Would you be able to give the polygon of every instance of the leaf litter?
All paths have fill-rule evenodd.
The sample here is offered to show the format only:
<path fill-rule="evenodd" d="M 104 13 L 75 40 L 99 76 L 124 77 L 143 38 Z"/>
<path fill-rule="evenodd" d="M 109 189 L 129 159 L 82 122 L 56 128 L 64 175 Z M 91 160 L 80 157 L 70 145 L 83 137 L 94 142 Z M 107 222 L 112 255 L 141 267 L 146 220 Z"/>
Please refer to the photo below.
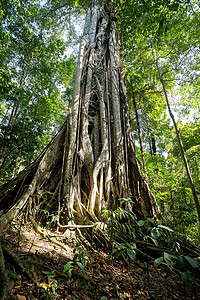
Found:
<path fill-rule="evenodd" d="M 6 242 L 10 247 L 20 258 L 28 270 L 32 275 L 36 283 L 34 283 L 18 271 L 16 267 L 10 264 L 6 265 L 10 284 L 10 288 L 19 300 L 38 300 L 42 299 L 59 300 L 111 300 L 124 299 L 129 300 L 134 299 L 138 300 L 155 299 L 165 300 L 176 299 L 200 299 L 200 280 L 196 278 L 195 282 L 192 283 L 192 289 L 185 287 L 178 276 L 169 270 L 163 270 L 150 265 L 148 274 L 142 263 L 138 266 L 137 261 L 133 264 L 128 261 L 120 259 L 116 261 L 107 253 L 105 253 L 101 248 L 88 253 L 93 259 L 88 262 L 85 268 L 86 280 L 78 276 L 81 272 L 77 264 L 74 264 L 74 272 L 70 280 L 63 272 L 63 268 L 68 262 L 73 261 L 74 253 L 74 246 L 72 240 L 65 240 L 66 251 L 46 238 L 42 238 L 40 234 L 36 233 L 30 224 L 20 226 L 20 236 L 17 226 L 10 226 L 5 235 Z"/>

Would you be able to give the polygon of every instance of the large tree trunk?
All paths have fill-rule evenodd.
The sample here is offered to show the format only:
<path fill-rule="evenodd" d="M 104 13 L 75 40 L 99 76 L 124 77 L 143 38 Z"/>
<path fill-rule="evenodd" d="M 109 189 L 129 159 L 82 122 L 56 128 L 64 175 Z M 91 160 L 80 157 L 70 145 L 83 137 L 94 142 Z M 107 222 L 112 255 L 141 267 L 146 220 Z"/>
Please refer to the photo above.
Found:
<path fill-rule="evenodd" d="M 0 203 L 4 213 L 0 223 L 1 231 L 5 228 L 6 224 L 17 215 L 26 206 L 27 214 L 37 217 L 41 209 L 51 211 L 57 209 L 60 219 L 58 223 L 68 228 L 80 223 L 84 216 L 93 222 L 99 219 L 102 208 L 112 209 L 117 207 L 119 203 L 118 199 L 131 197 L 134 203 L 133 207 L 126 206 L 136 212 L 142 212 L 144 216 L 159 217 L 159 210 L 155 200 L 139 171 L 138 163 L 135 155 L 133 135 L 130 123 L 125 84 L 124 72 L 119 53 L 118 40 L 113 8 L 108 0 L 105 5 L 100 6 L 96 0 L 88 11 L 85 24 L 84 36 L 81 44 L 71 109 L 66 122 L 58 134 L 35 163 L 31 165 L 14 179 L 0 187 L 1 196 Z"/>

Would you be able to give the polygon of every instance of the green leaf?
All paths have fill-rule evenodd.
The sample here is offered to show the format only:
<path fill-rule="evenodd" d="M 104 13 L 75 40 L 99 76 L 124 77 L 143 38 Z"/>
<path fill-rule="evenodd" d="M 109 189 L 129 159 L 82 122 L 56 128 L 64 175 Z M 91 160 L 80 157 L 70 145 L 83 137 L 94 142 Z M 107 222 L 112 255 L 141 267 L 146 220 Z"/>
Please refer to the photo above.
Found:
<path fill-rule="evenodd" d="M 154 227 L 151 231 L 151 237 L 156 240 L 157 239 L 161 236 L 161 233 L 158 228 Z"/>
<path fill-rule="evenodd" d="M 137 223 L 138 226 L 140 227 L 144 225 L 145 223 L 145 221 L 143 220 L 139 220 Z"/>
<path fill-rule="evenodd" d="M 63 269 L 63 273 L 64 273 L 70 269 L 71 267 L 72 269 L 72 265 L 75 263 L 73 261 L 69 261 L 64 267 Z"/>
<path fill-rule="evenodd" d="M 157 223 L 158 225 L 162 224 L 162 220 L 158 220 Z"/>
<path fill-rule="evenodd" d="M 128 211 L 128 215 L 130 216 L 130 219 L 131 217 L 134 222 L 137 218 L 137 217 L 134 213 L 130 211 L 129 213 Z"/>
<path fill-rule="evenodd" d="M 136 251 L 129 249 L 127 249 L 127 254 L 131 260 L 135 260 L 136 256 Z"/>
<path fill-rule="evenodd" d="M 109 216 L 109 211 L 105 209 L 103 209 L 101 213 L 102 216 L 107 217 Z"/>
<path fill-rule="evenodd" d="M 187 282 L 187 273 L 186 272 L 182 272 L 181 274 L 181 278 L 182 282 Z"/>
<path fill-rule="evenodd" d="M 120 250 L 116 248 L 112 250 L 112 254 L 114 254 Z"/>
<path fill-rule="evenodd" d="M 188 256 L 184 256 L 184 257 L 189 263 L 192 267 L 197 268 L 200 266 L 199 262 L 195 259 L 192 258 Z"/>
<path fill-rule="evenodd" d="M 86 273 L 84 269 L 84 267 L 82 263 L 80 262 L 76 262 L 76 263 L 80 269 L 81 269 L 85 276 Z"/>
<path fill-rule="evenodd" d="M 162 228 L 169 231 L 174 232 L 172 231 L 175 231 L 170 228 L 166 226 L 162 225 L 159 224 L 158 227 L 161 228 Z"/>
<path fill-rule="evenodd" d="M 158 242 L 155 238 L 151 237 L 149 237 L 153 242 L 156 246 L 158 246 Z"/>
<path fill-rule="evenodd" d="M 127 249 L 122 249 L 124 250 L 118 250 L 120 251 L 116 252 L 115 256 L 118 257 L 124 254 L 126 250 Z"/>
<path fill-rule="evenodd" d="M 120 202 L 120 204 L 124 204 L 122 203 L 127 202 L 134 204 L 134 202 L 129 198 L 122 198 L 118 199 Z"/>
<path fill-rule="evenodd" d="M 185 257 L 179 256 L 178 255 L 177 263 L 180 269 L 185 270 L 183 269 L 187 269 L 187 264 L 185 259 L 183 258 Z"/>
<path fill-rule="evenodd" d="M 146 218 L 148 222 L 152 223 L 153 224 L 154 224 L 154 220 L 151 218 Z"/>
<path fill-rule="evenodd" d="M 163 263 L 163 257 L 160 257 L 154 260 L 154 266 L 157 267 L 162 263 Z"/>
<path fill-rule="evenodd" d="M 69 281 L 71 279 L 72 275 L 72 269 L 73 268 L 69 269 L 68 274 Z"/>
<path fill-rule="evenodd" d="M 172 257 L 169 253 L 165 252 L 164 253 L 164 259 L 167 264 L 170 268 L 172 268 L 174 264 L 172 260 Z"/>

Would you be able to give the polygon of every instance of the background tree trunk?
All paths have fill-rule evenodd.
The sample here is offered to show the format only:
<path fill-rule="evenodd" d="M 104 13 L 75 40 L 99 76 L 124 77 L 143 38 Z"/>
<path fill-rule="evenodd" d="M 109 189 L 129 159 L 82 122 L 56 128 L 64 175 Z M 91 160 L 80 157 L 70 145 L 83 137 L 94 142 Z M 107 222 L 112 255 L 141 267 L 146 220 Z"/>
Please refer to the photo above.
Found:
<path fill-rule="evenodd" d="M 140 148 L 142 160 L 143 169 L 145 170 L 145 158 L 143 146 L 142 135 L 140 123 L 138 113 L 136 102 L 136 99 L 134 91 L 132 91 L 133 104 L 135 112 L 136 121 L 137 125 L 138 136 L 139 140 Z"/>
<path fill-rule="evenodd" d="M 168 111 L 173 123 L 178 141 L 180 149 L 182 159 L 183 159 L 185 169 L 192 193 L 198 217 L 198 221 L 200 225 L 200 205 L 197 193 L 192 176 L 192 175 L 188 161 L 183 145 L 179 129 L 178 128 L 173 114 L 171 108 L 168 97 L 163 78 L 161 73 L 160 70 L 157 58 L 156 58 L 154 53 L 152 49 L 152 54 L 154 59 L 155 65 L 158 72 L 159 78 L 162 85 L 163 90 L 167 105 Z"/>

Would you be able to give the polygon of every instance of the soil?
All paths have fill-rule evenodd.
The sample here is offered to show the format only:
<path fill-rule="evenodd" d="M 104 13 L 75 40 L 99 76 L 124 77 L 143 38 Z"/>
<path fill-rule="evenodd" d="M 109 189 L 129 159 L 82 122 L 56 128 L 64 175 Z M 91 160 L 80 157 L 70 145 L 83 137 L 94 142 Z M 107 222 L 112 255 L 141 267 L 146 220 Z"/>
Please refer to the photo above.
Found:
<path fill-rule="evenodd" d="M 28 279 L 14 264 L 7 262 L 6 266 L 9 278 L 10 288 L 19 300 L 35 300 L 46 299 L 75 300 L 82 299 L 86 300 L 137 299 L 143 300 L 150 299 L 160 299 L 164 300 L 177 299 L 200 299 L 200 282 L 199 278 L 195 278 L 191 283 L 191 288 L 185 286 L 177 275 L 167 269 L 156 268 L 152 265 L 147 266 L 145 263 L 137 262 L 137 260 L 133 263 L 123 259 L 115 261 L 112 256 L 100 249 L 89 251 L 80 248 L 75 248 L 72 240 L 64 239 L 65 249 L 36 233 L 30 223 L 20 224 L 16 222 L 10 226 L 6 232 L 4 237 L 7 243 L 15 254 L 17 254 L 32 276 L 33 280 Z M 86 278 L 80 278 L 79 274 L 83 274 L 84 272 L 77 263 L 70 263 L 73 270 L 71 279 L 69 279 L 68 270 L 64 274 L 67 275 L 63 278 L 63 270 L 67 263 L 74 260 L 73 259 L 76 252 L 78 256 L 76 261 L 83 262 L 83 258 L 88 261 L 85 270 Z"/>

